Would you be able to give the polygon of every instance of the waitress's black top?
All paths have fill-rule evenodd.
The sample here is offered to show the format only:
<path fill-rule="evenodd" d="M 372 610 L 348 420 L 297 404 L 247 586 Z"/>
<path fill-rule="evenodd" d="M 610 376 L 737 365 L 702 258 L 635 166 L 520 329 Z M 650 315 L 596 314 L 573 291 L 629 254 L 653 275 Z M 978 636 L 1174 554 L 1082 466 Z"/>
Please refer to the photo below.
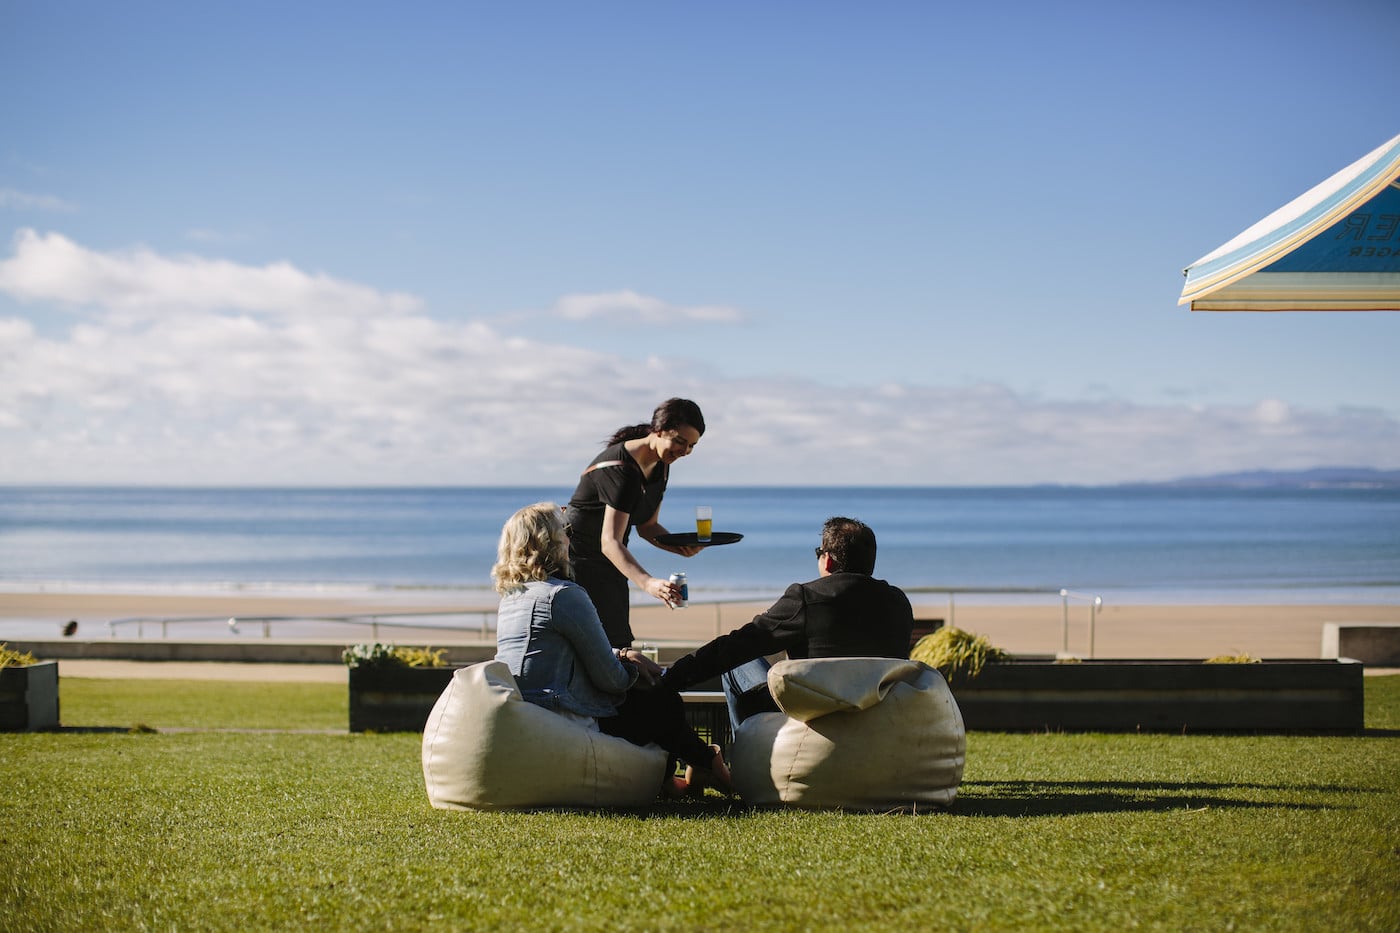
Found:
<path fill-rule="evenodd" d="M 668 466 L 663 462 L 650 480 L 644 479 L 642 469 L 625 449 L 625 441 L 606 448 L 591 461 L 590 465 L 619 462 L 614 465 L 597 467 L 584 472 L 568 504 L 571 560 L 577 561 L 604 561 L 611 565 L 601 551 L 601 535 L 606 505 L 629 515 L 628 526 L 623 537 L 623 545 L 628 543 L 632 527 L 649 522 L 660 506 L 668 481 Z"/>

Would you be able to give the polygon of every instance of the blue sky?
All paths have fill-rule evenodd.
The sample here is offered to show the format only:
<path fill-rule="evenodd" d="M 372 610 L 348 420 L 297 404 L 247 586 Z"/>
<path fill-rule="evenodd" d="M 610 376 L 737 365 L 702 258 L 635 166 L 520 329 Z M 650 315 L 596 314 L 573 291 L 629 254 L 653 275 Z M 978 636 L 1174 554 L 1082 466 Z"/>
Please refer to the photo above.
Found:
<path fill-rule="evenodd" d="M 0 3 L 0 222 L 0 483 L 569 484 L 606 434 L 674 394 L 699 400 L 710 424 L 703 443 L 675 474 L 689 483 L 986 484 L 1160 479 L 1228 470 L 1350 464 L 1400 469 L 1400 314 L 1193 314 L 1177 306 L 1183 267 L 1399 132 L 1394 3 L 893 3 Z"/>

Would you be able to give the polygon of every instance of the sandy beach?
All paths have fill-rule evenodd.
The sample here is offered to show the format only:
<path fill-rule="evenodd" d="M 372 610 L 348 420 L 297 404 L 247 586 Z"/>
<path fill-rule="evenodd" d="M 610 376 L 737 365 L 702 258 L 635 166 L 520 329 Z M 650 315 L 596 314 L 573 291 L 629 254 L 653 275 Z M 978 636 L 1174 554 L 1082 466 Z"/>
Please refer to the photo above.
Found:
<path fill-rule="evenodd" d="M 1400 605 L 1104 605 L 1092 613 L 1086 604 L 1070 605 L 1067 621 L 1058 599 L 1037 605 L 953 605 L 952 625 L 986 636 L 996 645 L 1017 654 L 1053 654 L 1060 651 L 1100 658 L 1202 658 L 1224 654 L 1247 654 L 1262 658 L 1319 658 L 1324 622 L 1400 622 Z M 412 611 L 477 613 L 494 611 L 494 605 L 466 604 L 431 595 L 311 596 L 175 593 L 18 592 L 0 592 L 0 641 L 6 641 L 5 620 L 51 620 L 54 641 L 67 620 L 79 621 L 78 640 L 108 640 L 108 620 L 137 617 L 327 617 Z M 664 645 L 696 644 L 745 623 L 767 603 L 694 604 L 683 610 L 638 606 L 633 610 L 633 626 L 639 640 Z M 236 672 L 262 679 L 335 679 L 339 672 L 313 670 L 324 665 L 288 664 L 216 664 L 204 661 L 193 668 L 204 676 Z M 123 669 L 150 669 L 150 662 L 64 661 L 64 676 L 119 676 Z M 482 641 L 478 628 L 446 636 L 432 632 L 434 645 Z M 917 617 L 949 620 L 947 603 L 915 604 Z M 182 669 L 173 662 L 155 662 L 162 676 L 174 676 Z M 304 640 L 350 642 L 369 639 L 346 634 Z M 257 625 L 245 625 L 237 638 L 255 639 L 261 636 Z M 381 639 L 414 644 L 419 640 L 381 634 Z M 273 636 L 284 640 L 296 636 L 289 626 Z M 232 636 L 221 630 L 219 641 Z"/>

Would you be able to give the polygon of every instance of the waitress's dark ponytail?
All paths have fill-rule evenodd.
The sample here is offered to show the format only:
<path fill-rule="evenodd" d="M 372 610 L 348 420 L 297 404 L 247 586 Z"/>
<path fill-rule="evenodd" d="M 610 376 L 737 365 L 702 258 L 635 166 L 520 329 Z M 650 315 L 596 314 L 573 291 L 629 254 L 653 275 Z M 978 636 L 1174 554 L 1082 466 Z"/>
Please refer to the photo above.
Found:
<path fill-rule="evenodd" d="M 645 423 L 619 428 L 605 443 L 606 447 L 621 442 L 644 437 L 650 432 L 650 426 Z"/>
<path fill-rule="evenodd" d="M 607 446 L 626 441 L 644 437 L 651 433 L 659 433 L 689 426 L 703 436 L 705 430 L 705 421 L 699 406 L 691 400 L 679 398 L 670 398 L 655 409 L 651 422 L 619 428 L 606 442 Z"/>

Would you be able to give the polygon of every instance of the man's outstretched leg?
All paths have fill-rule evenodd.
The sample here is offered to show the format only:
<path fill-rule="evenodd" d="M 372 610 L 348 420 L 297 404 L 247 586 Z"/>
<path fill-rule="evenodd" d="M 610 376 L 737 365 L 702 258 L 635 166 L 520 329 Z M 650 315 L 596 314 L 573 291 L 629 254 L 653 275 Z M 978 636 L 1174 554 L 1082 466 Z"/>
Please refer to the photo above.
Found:
<path fill-rule="evenodd" d="M 759 658 L 745 663 L 720 675 L 731 722 L 731 729 L 737 731 L 739 724 L 746 718 L 758 713 L 780 711 L 767 688 L 767 675 L 771 666 L 766 658 Z"/>

